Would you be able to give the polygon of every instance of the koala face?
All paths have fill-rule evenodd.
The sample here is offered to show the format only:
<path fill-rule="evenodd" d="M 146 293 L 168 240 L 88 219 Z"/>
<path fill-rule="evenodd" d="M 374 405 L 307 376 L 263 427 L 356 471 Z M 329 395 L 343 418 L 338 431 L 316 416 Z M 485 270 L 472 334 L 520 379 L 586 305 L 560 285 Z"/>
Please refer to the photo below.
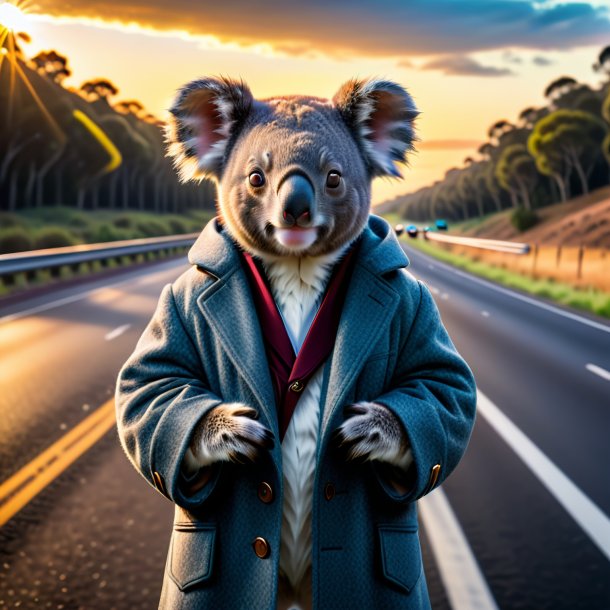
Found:
<path fill-rule="evenodd" d="M 250 253 L 261 256 L 317 256 L 334 252 L 358 236 L 366 224 L 370 207 L 370 183 L 375 175 L 400 176 L 393 162 L 403 160 L 413 141 L 413 123 L 417 112 L 409 95 L 399 85 L 386 81 L 351 81 L 342 87 L 332 101 L 302 96 L 285 97 L 255 101 L 245 84 L 227 80 L 203 79 L 189 84 L 180 91 L 171 110 L 173 117 L 167 131 L 169 150 L 184 180 L 211 177 L 217 181 L 219 210 L 223 222 L 235 240 Z"/>

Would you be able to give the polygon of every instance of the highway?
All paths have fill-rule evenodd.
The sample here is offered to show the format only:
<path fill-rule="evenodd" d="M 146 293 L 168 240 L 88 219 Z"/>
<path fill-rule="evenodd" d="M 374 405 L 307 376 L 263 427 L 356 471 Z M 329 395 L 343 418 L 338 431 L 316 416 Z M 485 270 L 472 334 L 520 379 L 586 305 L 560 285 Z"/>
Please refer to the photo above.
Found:
<path fill-rule="evenodd" d="M 433 608 L 610 609 L 610 323 L 504 289 L 431 259 L 407 245 L 411 272 L 430 287 L 453 341 L 474 372 L 480 392 L 477 420 L 470 445 L 460 466 L 442 487 L 421 502 L 422 547 Z M 117 373 L 153 313 L 161 288 L 187 268 L 185 260 L 165 262 L 82 285 L 61 288 L 0 307 L 0 498 L 0 515 L 15 497 L 1 493 L 25 471 L 19 483 L 26 499 L 0 527 L 0 607 L 133 610 L 154 608 L 157 604 L 171 527 L 172 505 L 137 476 L 120 449 L 112 423 L 102 409 L 108 409 Z"/>

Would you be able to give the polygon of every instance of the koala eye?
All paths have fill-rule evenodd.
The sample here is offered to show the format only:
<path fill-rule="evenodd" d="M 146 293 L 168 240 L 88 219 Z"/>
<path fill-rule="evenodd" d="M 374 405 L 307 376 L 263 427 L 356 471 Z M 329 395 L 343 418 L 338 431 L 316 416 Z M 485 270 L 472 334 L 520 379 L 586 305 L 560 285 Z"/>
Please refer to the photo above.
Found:
<path fill-rule="evenodd" d="M 262 187 L 265 183 L 265 178 L 261 171 L 253 171 L 249 176 L 249 181 L 250 185 L 256 188 Z"/>
<path fill-rule="evenodd" d="M 333 189 L 339 187 L 341 180 L 341 175 L 336 171 L 330 171 L 327 176 L 326 183 L 326 187 Z"/>

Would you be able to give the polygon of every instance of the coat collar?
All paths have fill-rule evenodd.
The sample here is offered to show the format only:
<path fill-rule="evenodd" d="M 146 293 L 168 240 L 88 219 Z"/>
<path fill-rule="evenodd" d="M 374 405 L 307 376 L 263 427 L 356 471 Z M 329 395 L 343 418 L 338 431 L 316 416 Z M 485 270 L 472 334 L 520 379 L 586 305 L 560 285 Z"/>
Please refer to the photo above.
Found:
<path fill-rule="evenodd" d="M 373 275 L 381 275 L 409 265 L 409 260 L 400 245 L 392 228 L 383 218 L 371 214 L 362 235 L 362 242 L 356 264 L 365 266 Z M 239 247 L 232 239 L 216 217 L 207 224 L 188 253 L 188 259 L 190 263 L 199 267 L 217 278 L 221 278 L 233 272 L 240 265 L 239 256 Z"/>
<path fill-rule="evenodd" d="M 327 430 L 333 415 L 343 401 L 350 384 L 362 368 L 379 338 L 387 329 L 401 298 L 382 275 L 407 266 L 409 261 L 389 224 L 381 218 L 371 215 L 362 235 L 362 240 L 356 256 L 351 280 L 346 295 L 330 367 L 329 391 L 326 397 L 322 425 L 322 437 Z M 247 382 L 267 419 L 270 428 L 278 439 L 279 430 L 274 394 L 260 326 L 254 312 L 255 306 L 240 259 L 239 248 L 215 218 L 205 228 L 189 252 L 189 261 L 217 279 L 196 298 L 198 306 L 224 347 L 227 354 L 240 374 Z"/>

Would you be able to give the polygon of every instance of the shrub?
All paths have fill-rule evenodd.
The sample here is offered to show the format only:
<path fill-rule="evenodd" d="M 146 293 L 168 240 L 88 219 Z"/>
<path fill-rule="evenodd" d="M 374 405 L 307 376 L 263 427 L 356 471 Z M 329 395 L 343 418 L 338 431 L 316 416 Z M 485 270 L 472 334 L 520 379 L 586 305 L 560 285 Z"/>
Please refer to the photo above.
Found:
<path fill-rule="evenodd" d="M 90 237 L 91 242 L 95 243 L 108 242 L 122 240 L 127 240 L 132 238 L 132 232 L 125 229 L 119 229 L 112 225 L 104 223 L 98 226 L 93 232 Z"/>
<path fill-rule="evenodd" d="M 511 215 L 511 223 L 518 231 L 522 232 L 534 226 L 540 220 L 534 211 L 526 209 L 522 207 L 518 207 Z"/>
<path fill-rule="evenodd" d="M 172 234 L 183 234 L 188 232 L 187 226 L 186 222 L 180 219 L 176 218 L 168 218 L 168 224 Z"/>
<path fill-rule="evenodd" d="M 160 222 L 155 220 L 139 220 L 136 226 L 137 230 L 141 232 L 145 237 L 152 237 L 161 236 L 169 234 L 168 227 Z"/>
<path fill-rule="evenodd" d="M 113 221 L 114 226 L 118 228 L 125 229 L 131 229 L 134 227 L 134 223 L 133 218 L 128 215 L 123 215 L 116 217 Z"/>
<path fill-rule="evenodd" d="M 34 246 L 31 236 L 23 227 L 11 227 L 0 230 L 0 253 L 8 253 L 31 250 Z"/>
<path fill-rule="evenodd" d="M 36 233 L 35 242 L 35 247 L 39 249 L 54 248 L 74 245 L 76 242 L 74 235 L 69 231 L 61 227 L 49 226 L 41 229 Z"/>
<path fill-rule="evenodd" d="M 4 229 L 11 227 L 24 227 L 24 221 L 18 215 L 9 213 L 0 213 L 0 226 Z"/>

